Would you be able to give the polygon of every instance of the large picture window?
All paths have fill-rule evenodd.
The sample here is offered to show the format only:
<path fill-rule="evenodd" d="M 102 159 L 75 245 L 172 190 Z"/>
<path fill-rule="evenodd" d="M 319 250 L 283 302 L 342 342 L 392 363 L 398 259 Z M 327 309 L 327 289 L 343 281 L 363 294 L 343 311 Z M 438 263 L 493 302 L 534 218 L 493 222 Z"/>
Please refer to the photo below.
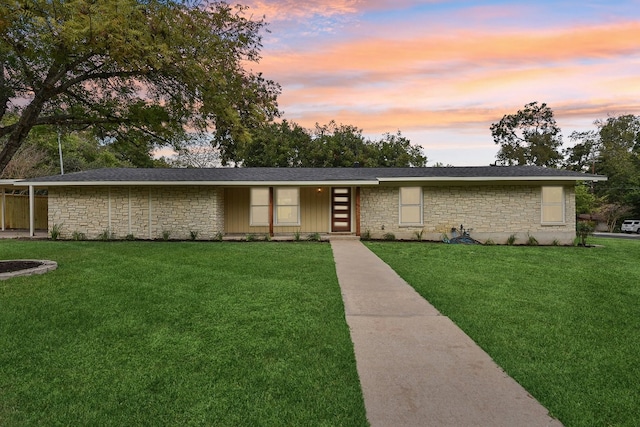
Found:
<path fill-rule="evenodd" d="M 423 225 L 423 206 L 422 187 L 400 187 L 399 204 L 400 208 L 399 215 L 399 221 L 400 225 Z"/>
<path fill-rule="evenodd" d="M 251 188 L 250 197 L 250 226 L 269 226 L 269 188 Z"/>
<path fill-rule="evenodd" d="M 275 195 L 274 199 L 275 203 L 275 225 L 300 225 L 299 188 L 275 188 Z"/>
<path fill-rule="evenodd" d="M 542 210 L 541 217 L 542 224 L 561 224 L 565 222 L 564 195 L 564 191 L 563 187 L 558 186 L 556 187 L 542 187 Z"/>

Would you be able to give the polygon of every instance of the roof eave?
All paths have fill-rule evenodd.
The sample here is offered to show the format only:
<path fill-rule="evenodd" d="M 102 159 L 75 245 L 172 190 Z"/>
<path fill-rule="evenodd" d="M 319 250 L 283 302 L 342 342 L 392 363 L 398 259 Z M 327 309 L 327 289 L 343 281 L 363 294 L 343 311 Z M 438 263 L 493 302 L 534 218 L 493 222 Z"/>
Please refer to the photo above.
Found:
<path fill-rule="evenodd" d="M 338 180 L 334 181 L 68 181 L 16 182 L 12 185 L 19 186 L 55 187 L 74 186 L 222 186 L 226 187 L 241 186 L 313 186 L 370 186 L 379 184 L 378 180 Z"/>
<path fill-rule="evenodd" d="M 608 177 L 598 176 L 597 177 L 591 176 L 580 177 L 572 176 L 532 176 L 528 177 L 524 176 L 520 177 L 494 177 L 405 177 L 379 178 L 379 182 L 491 182 L 520 181 L 524 182 L 529 181 L 566 181 L 570 182 L 583 181 L 606 181 Z"/>

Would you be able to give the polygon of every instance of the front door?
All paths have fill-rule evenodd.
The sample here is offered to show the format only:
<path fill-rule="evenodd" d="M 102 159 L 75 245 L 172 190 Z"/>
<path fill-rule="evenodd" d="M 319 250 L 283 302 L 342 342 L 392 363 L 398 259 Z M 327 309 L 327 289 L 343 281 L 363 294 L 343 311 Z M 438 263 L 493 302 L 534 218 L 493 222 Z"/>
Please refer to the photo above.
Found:
<path fill-rule="evenodd" d="M 331 195 L 332 199 L 331 206 L 331 232 L 351 232 L 351 188 L 331 188 Z"/>

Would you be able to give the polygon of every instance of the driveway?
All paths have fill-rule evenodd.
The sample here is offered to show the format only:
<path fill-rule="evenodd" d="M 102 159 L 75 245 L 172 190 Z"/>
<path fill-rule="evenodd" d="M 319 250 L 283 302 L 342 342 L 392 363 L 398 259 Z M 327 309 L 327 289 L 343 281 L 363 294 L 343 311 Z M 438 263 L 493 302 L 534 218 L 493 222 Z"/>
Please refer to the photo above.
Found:
<path fill-rule="evenodd" d="M 615 233 L 603 232 L 597 232 L 593 233 L 593 237 L 612 238 L 625 239 L 640 240 L 640 234 Z"/>

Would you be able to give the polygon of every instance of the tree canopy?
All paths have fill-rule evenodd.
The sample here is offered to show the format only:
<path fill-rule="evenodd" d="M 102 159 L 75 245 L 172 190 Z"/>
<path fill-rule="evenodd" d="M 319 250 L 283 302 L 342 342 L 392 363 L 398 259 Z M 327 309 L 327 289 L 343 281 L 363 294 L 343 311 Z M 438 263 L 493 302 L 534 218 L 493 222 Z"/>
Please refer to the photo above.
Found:
<path fill-rule="evenodd" d="M 264 166 L 287 167 L 351 167 L 357 164 L 363 167 L 395 167 L 425 166 L 427 160 L 422 151 L 422 147 L 413 145 L 399 131 L 395 134 L 384 134 L 380 140 L 371 140 L 364 137 L 361 129 L 351 125 L 337 124 L 334 120 L 325 125 L 316 124 L 314 129 L 306 129 L 295 123 L 284 120 L 280 123 L 274 123 L 254 129 L 251 140 L 239 152 L 238 160 L 243 166 L 252 167 Z"/>
<path fill-rule="evenodd" d="M 537 165 L 564 168 L 577 171 L 605 175 L 609 180 L 588 185 L 579 184 L 576 188 L 576 209 L 578 213 L 599 213 L 603 218 L 607 218 L 609 228 L 613 230 L 619 220 L 631 216 L 640 216 L 640 117 L 629 114 L 610 117 L 594 121 L 596 129 L 571 133 L 569 139 L 573 144 L 561 152 L 562 141 L 560 130 L 553 117 L 553 112 L 547 105 L 534 102 L 526 105 L 524 109 L 512 115 L 506 115 L 497 123 L 491 124 L 491 131 L 495 142 L 501 146 L 497 155 L 498 163 L 509 165 Z"/>
<path fill-rule="evenodd" d="M 495 143 L 501 147 L 497 155 L 498 163 L 505 165 L 528 165 L 549 166 L 553 167 L 559 165 L 563 158 L 560 149 L 562 145 L 560 130 L 553 116 L 553 111 L 544 103 L 533 102 L 526 105 L 524 109 L 514 114 L 505 115 L 499 122 L 491 125 L 490 129 Z"/>
<path fill-rule="evenodd" d="M 0 174 L 0 178 L 26 178 L 58 174 L 61 170 L 59 145 L 61 148 L 65 173 L 74 172 L 90 169 L 109 167 L 132 167 L 136 166 L 165 167 L 169 166 L 164 159 L 154 159 L 148 155 L 139 153 L 140 157 L 131 159 L 131 150 L 121 151 L 117 145 L 102 142 L 91 132 L 87 130 L 77 130 L 67 131 L 63 129 L 51 126 L 36 126 L 29 134 L 4 171 Z"/>
<path fill-rule="evenodd" d="M 9 113 L 15 114 L 16 120 L 2 120 L 0 127 L 0 173 L 4 170 L 34 127 L 52 125 L 73 129 L 89 129 L 103 140 L 137 148 L 138 154 L 147 152 L 155 146 L 178 144 L 188 132 L 212 135 L 214 145 L 219 148 L 223 162 L 235 158 L 238 146 L 249 139 L 249 130 L 278 116 L 277 97 L 281 87 L 246 68 L 259 59 L 264 21 L 246 18 L 244 6 L 230 6 L 223 2 L 193 2 L 173 0 L 113 0 L 105 3 L 88 0 L 4 0 L 0 5 L 0 121 Z"/>
<path fill-rule="evenodd" d="M 575 170 L 588 171 L 608 176 L 608 180 L 599 184 L 595 189 L 597 195 L 610 204 L 632 207 L 634 214 L 640 214 L 640 117 L 632 115 L 611 116 L 605 120 L 597 120 L 595 124 L 598 130 L 571 134 L 571 139 L 575 141 L 575 145 L 567 150 L 566 167 Z"/>

